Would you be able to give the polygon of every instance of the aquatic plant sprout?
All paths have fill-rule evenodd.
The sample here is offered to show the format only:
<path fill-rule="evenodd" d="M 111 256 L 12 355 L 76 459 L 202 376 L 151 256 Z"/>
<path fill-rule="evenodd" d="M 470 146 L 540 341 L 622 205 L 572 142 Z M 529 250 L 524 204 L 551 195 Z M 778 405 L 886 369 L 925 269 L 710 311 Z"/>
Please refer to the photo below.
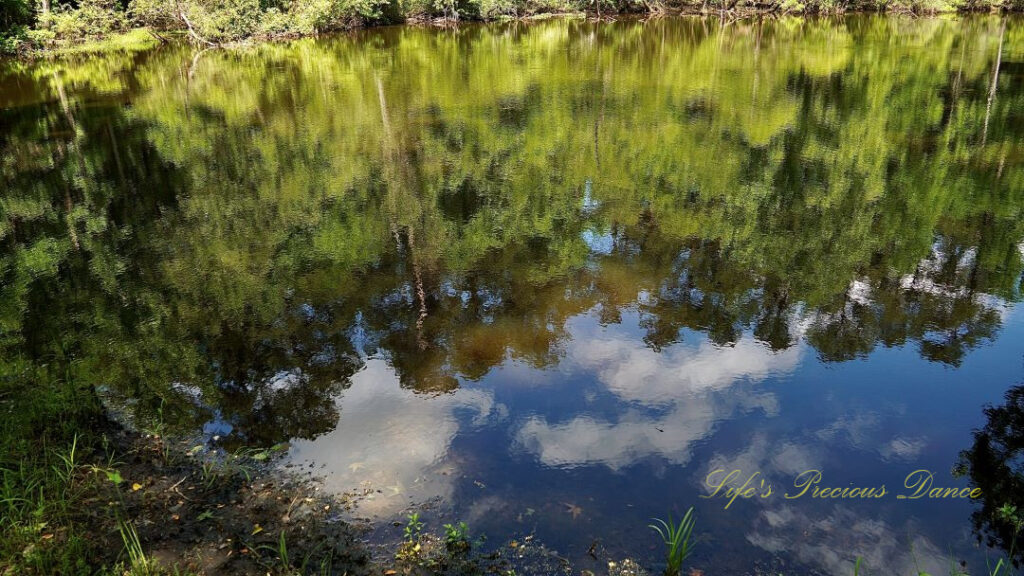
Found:
<path fill-rule="evenodd" d="M 691 555 L 694 545 L 691 540 L 695 522 L 692 506 L 677 525 L 670 514 L 667 521 L 655 518 L 651 520 L 656 523 L 648 526 L 660 536 L 667 548 L 665 576 L 678 576 L 681 572 L 683 562 Z"/>

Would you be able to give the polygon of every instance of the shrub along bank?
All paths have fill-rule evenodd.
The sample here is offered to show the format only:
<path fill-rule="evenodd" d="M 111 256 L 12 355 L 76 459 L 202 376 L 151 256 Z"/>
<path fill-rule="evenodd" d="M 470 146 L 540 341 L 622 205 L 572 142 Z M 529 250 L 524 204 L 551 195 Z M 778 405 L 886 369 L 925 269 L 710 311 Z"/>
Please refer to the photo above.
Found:
<path fill-rule="evenodd" d="M 1024 0 L 0 0 L 0 53 L 51 51 L 78 47 L 85 40 L 98 49 L 143 45 L 165 40 L 168 32 L 188 34 L 196 43 L 212 45 L 247 39 L 301 36 L 376 24 L 395 23 L 412 19 L 487 20 L 528 17 L 539 14 L 585 12 L 604 15 L 619 13 L 754 11 L 797 13 L 835 13 L 864 10 L 927 13 L 958 11 L 1015 11 L 1024 9 Z M 125 34 L 139 28 L 148 29 L 146 33 Z"/>

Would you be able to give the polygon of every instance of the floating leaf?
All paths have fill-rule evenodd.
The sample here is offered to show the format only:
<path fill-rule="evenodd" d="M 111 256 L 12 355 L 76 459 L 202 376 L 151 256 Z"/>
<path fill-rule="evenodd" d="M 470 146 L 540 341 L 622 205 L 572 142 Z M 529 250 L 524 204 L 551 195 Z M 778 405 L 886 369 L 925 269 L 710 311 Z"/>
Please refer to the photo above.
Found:
<path fill-rule="evenodd" d="M 566 508 L 566 512 L 570 514 L 575 521 L 583 512 L 583 510 L 581 507 L 571 503 L 562 503 Z"/>

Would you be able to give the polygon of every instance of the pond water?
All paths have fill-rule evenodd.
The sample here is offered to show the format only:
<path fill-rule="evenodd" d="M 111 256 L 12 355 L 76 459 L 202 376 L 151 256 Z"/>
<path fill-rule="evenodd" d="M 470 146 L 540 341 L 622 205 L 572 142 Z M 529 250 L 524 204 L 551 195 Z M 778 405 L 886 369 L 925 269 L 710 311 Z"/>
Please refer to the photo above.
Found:
<path fill-rule="evenodd" d="M 853 15 L 836 19 L 551 21 L 442 29 L 399 27 L 226 51 L 171 45 L 145 53 L 3 66 L 0 76 L 0 329 L 6 351 L 37 361 L 44 343 L 58 339 L 78 372 L 127 406 L 228 446 L 290 444 L 283 465 L 312 467 L 331 491 L 373 490 L 355 513 L 375 520 L 377 540 L 400 537 L 392 522 L 421 507 L 429 529 L 460 519 L 494 544 L 532 534 L 584 568 L 600 568 L 587 554 L 595 540 L 613 557 L 633 556 L 652 569 L 662 560 L 648 520 L 695 507 L 700 542 L 691 563 L 711 573 L 851 573 L 855 556 L 883 573 L 948 573 L 949 555 L 980 568 L 1007 534 L 992 518 L 993 508 L 1020 500 L 1020 462 L 993 448 L 1024 436 L 1019 412 L 1012 428 L 996 407 L 1023 382 L 1024 318 L 1020 309 L 1024 237 L 1024 20 L 992 17 L 920 19 Z M 983 486 L 980 499 L 898 499 L 914 470 L 931 470 L 936 487 Z M 806 470 L 821 470 L 820 487 L 887 487 L 882 498 L 814 499 L 793 484 Z M 705 498 L 732 469 L 736 488 L 755 472 L 753 498 Z"/>

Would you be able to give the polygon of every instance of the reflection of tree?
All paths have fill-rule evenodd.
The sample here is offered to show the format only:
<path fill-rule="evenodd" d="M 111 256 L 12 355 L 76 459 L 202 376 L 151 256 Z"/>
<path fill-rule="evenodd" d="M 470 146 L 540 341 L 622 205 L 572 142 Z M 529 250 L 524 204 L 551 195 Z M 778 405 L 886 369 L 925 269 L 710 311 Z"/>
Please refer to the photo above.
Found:
<path fill-rule="evenodd" d="M 876 284 L 861 284 L 861 289 L 871 291 L 867 294 L 853 295 L 854 287 L 846 291 L 831 312 L 816 314 L 808 330 L 807 338 L 818 350 L 823 359 L 839 361 L 865 355 L 879 342 L 889 346 L 902 344 L 909 340 L 919 341 L 921 355 L 930 360 L 958 366 L 968 351 L 994 336 L 1001 322 L 1001 315 L 973 287 L 975 274 L 949 274 L 964 257 L 937 249 L 917 266 L 913 274 L 897 278 L 883 278 Z"/>
<path fill-rule="evenodd" d="M 962 452 L 957 467 L 958 472 L 969 475 L 973 485 L 981 489 L 981 508 L 973 512 L 972 519 L 979 539 L 984 539 L 987 545 L 1015 552 L 1014 562 L 1019 565 L 1024 558 L 1024 550 L 1022 546 L 1020 516 L 1024 511 L 1024 386 L 1015 386 L 1006 393 L 1004 405 L 987 407 L 984 411 L 987 421 L 986 426 L 974 432 L 974 441 L 971 448 Z"/>
<path fill-rule="evenodd" d="M 510 357 L 542 368 L 558 361 L 567 339 L 566 319 L 594 308 L 606 324 L 636 310 L 648 347 L 663 351 L 692 329 L 720 345 L 733 345 L 747 333 L 776 351 L 806 340 L 826 361 L 846 361 L 883 346 L 917 345 L 924 358 L 954 365 L 999 329 L 1001 302 L 1020 298 L 1024 171 L 1014 160 L 1023 134 L 1013 115 L 1023 98 L 1006 89 L 989 105 L 987 97 L 999 28 L 992 19 L 958 22 L 851 19 L 840 22 L 781 21 L 709 27 L 694 19 L 601 25 L 569 21 L 444 31 L 392 29 L 331 39 L 259 47 L 246 57 L 212 51 L 199 60 L 173 46 L 147 57 L 62 70 L 49 63 L 0 81 L 29 86 L 54 104 L 5 109 L 0 176 L 8 193 L 0 203 L 0 325 L 5 355 L 40 364 L 60 339 L 79 370 L 149 408 L 205 406 L 254 443 L 313 436 L 331 428 L 338 415 L 332 399 L 370 353 L 385 355 L 407 388 L 440 393 L 457 387 L 460 378 L 478 379 Z M 893 28 L 932 47 L 910 60 L 888 44 Z M 1012 25 L 1003 34 L 1005 55 L 1022 41 Z M 109 107 L 79 104 L 111 97 Z"/>

